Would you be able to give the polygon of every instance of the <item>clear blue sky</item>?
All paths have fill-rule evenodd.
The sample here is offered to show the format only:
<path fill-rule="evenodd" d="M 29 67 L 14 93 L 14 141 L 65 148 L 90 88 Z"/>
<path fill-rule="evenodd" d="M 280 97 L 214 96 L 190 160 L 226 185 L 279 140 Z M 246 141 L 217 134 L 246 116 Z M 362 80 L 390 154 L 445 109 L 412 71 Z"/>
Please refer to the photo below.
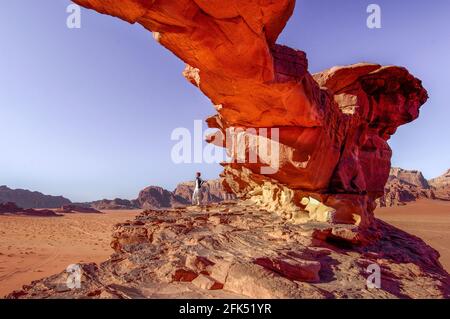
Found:
<path fill-rule="evenodd" d="M 195 171 L 202 170 L 206 178 L 215 178 L 222 169 L 217 165 L 174 165 L 169 153 L 174 143 L 169 137 L 175 127 L 192 128 L 194 119 L 203 119 L 214 112 L 209 100 L 181 76 L 184 64 L 156 43 L 148 32 L 138 25 L 131 25 L 110 17 L 82 10 L 82 29 L 72 30 L 65 28 L 67 0 L 2 0 L 0 5 L 0 183 L 15 188 L 25 188 L 68 197 L 74 201 L 85 201 L 108 197 L 135 198 L 139 190 L 148 185 L 159 185 L 171 189 L 179 182 L 190 179 Z M 306 51 L 309 57 L 311 73 L 333 66 L 365 61 L 406 66 L 413 74 L 422 79 L 431 96 L 417 121 L 401 128 L 390 142 L 394 152 L 393 165 L 405 168 L 422 170 L 427 178 L 439 175 L 450 167 L 450 89 L 447 84 L 450 71 L 450 0 L 419 1 L 415 0 L 298 0 L 295 12 L 279 42 Z M 372 31 L 366 27 L 366 6 L 374 1 L 382 7 L 382 29 Z"/>

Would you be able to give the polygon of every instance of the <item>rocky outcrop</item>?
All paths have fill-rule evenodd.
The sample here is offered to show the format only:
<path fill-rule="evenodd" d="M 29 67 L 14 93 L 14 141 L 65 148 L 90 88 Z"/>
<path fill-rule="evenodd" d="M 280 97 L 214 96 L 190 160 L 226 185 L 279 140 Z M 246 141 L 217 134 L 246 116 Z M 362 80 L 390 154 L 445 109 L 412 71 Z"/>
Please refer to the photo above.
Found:
<path fill-rule="evenodd" d="M 71 204 L 71 201 L 61 196 L 55 196 L 45 195 L 39 192 L 32 192 L 28 190 L 18 189 L 13 190 L 5 186 L 0 186 L 0 203 L 4 203 L 11 202 L 16 204 L 20 207 L 27 208 L 58 208 L 64 205 Z"/>
<path fill-rule="evenodd" d="M 111 200 L 105 199 L 97 201 L 92 202 L 88 204 L 91 207 L 97 210 L 126 210 L 139 209 L 140 207 L 137 201 L 135 200 L 131 201 L 129 200 L 116 198 L 116 199 Z"/>
<path fill-rule="evenodd" d="M 436 198 L 444 200 L 450 200 L 450 168 L 448 171 L 439 177 L 430 180 L 429 183 L 433 189 Z"/>
<path fill-rule="evenodd" d="M 114 2 L 105 0 L 74 0 L 78 4 L 132 23 L 138 23 L 152 32 L 157 41 L 187 63 L 185 77 L 211 99 L 218 113 L 207 120 L 208 125 L 218 131 L 208 138 L 209 142 L 226 147 L 231 163 L 224 164 L 225 168 L 223 175 L 226 188 L 241 198 L 250 200 L 268 210 L 281 213 L 293 222 L 324 221 L 358 226 L 362 234 L 372 226 L 375 200 L 383 195 L 390 168 L 391 149 L 386 142 L 399 126 L 418 118 L 420 106 L 427 101 L 427 93 L 420 82 L 404 68 L 374 64 L 358 64 L 333 68 L 313 76 L 308 71 L 308 61 L 304 52 L 276 44 L 276 40 L 293 12 L 295 0 L 285 0 L 264 2 L 187 0 L 181 1 L 145 1 L 127 0 Z"/>
<path fill-rule="evenodd" d="M 430 298 L 449 298 L 450 277 L 442 268 L 438 261 L 439 254 L 419 239 L 380 221 L 374 220 L 382 238 L 363 247 L 350 247 L 341 237 L 353 233 L 355 226 L 318 223 L 291 224 L 276 215 L 249 205 L 231 203 L 209 205 L 202 210 L 196 207 L 180 209 L 146 211 L 134 220 L 115 226 L 111 245 L 115 251 L 109 260 L 99 265 L 93 264 L 80 264 L 81 288 L 70 289 L 67 285 L 70 273 L 65 272 L 34 282 L 10 294 L 8 298 L 188 298 Z M 380 268 L 381 289 L 369 288 L 367 282 L 377 264 Z"/>
<path fill-rule="evenodd" d="M 9 202 L 7 203 L 0 203 L 0 215 L 12 215 L 14 216 L 19 215 L 24 216 L 45 217 L 56 217 L 63 216 L 51 210 L 45 209 L 25 209 L 18 207 L 15 203 Z"/>

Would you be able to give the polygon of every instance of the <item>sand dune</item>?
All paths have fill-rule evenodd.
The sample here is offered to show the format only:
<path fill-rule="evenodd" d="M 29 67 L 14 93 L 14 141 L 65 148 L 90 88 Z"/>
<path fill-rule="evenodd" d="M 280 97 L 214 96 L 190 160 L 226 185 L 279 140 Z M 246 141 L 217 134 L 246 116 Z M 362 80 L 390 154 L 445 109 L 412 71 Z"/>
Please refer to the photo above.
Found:
<path fill-rule="evenodd" d="M 0 216 L 0 297 L 33 281 L 60 272 L 65 269 L 71 264 L 82 262 L 100 262 L 108 259 L 112 252 L 110 246 L 112 228 L 116 223 L 123 222 L 129 219 L 133 219 L 140 211 L 135 210 L 131 211 L 105 211 L 105 214 L 72 214 L 54 218 L 14 216 Z"/>
<path fill-rule="evenodd" d="M 437 250 L 441 255 L 440 262 L 447 271 L 450 272 L 450 201 L 446 201 L 428 200 L 424 199 L 408 205 L 404 206 L 377 209 L 375 213 L 377 217 L 409 233 L 421 238 L 428 244 Z"/>

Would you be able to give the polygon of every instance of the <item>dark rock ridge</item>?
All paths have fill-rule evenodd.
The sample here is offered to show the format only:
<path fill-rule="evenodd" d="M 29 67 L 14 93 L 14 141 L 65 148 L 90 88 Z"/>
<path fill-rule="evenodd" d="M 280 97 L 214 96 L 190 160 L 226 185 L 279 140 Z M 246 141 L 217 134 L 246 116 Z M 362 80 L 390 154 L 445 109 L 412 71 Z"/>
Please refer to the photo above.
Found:
<path fill-rule="evenodd" d="M 17 206 L 25 208 L 58 208 L 64 205 L 72 204 L 70 200 L 61 196 L 55 196 L 45 195 L 39 192 L 33 192 L 28 190 L 18 189 L 13 190 L 5 186 L 0 186 L 0 203 L 12 202 L 17 204 Z"/>
<path fill-rule="evenodd" d="M 87 207 L 79 205 L 75 205 L 71 204 L 72 205 L 65 205 L 58 209 L 57 212 L 60 213 L 64 214 L 79 213 L 90 214 L 92 213 L 97 214 L 101 214 L 101 212 L 91 207 Z"/>
<path fill-rule="evenodd" d="M 25 209 L 18 207 L 15 203 L 9 202 L 7 203 L 0 203 L 0 215 L 20 215 L 24 216 L 47 217 L 58 217 L 63 215 L 58 214 L 54 211 L 46 209 Z"/>

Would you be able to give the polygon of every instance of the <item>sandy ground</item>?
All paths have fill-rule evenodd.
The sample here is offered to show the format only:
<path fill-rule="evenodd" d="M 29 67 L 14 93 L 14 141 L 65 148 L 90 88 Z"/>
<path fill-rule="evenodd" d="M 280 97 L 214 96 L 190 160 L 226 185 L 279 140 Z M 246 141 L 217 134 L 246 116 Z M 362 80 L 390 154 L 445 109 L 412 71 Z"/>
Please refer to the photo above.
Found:
<path fill-rule="evenodd" d="M 421 238 L 432 247 L 439 251 L 441 255 L 440 262 L 447 271 L 450 272 L 450 202 L 427 200 L 420 200 L 420 201 L 404 206 L 389 208 L 376 209 L 375 215 L 379 218 L 409 233 Z"/>
<path fill-rule="evenodd" d="M 110 247 L 112 228 L 115 224 L 134 218 L 141 211 L 106 211 L 102 214 L 73 214 L 62 217 L 50 217 L 0 216 L 0 297 L 32 281 L 61 272 L 71 264 L 82 262 L 94 262 L 98 263 L 107 260 L 113 251 Z"/>

